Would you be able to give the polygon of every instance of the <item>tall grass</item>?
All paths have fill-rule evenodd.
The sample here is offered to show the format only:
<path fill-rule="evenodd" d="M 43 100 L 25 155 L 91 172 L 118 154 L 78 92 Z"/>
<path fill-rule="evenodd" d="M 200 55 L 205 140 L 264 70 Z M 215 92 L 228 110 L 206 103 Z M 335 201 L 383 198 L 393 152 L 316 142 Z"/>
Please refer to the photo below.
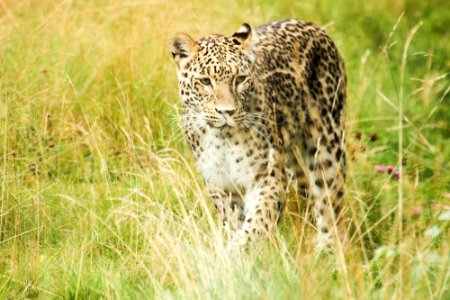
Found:
<path fill-rule="evenodd" d="M 444 1 L 276 1 L 143 1 L 133 0 L 63 1 L 0 1 L 0 298 L 99 298 L 316 299 L 368 299 L 372 298 L 417 299 L 449 299 L 449 285 L 450 128 L 449 82 L 447 72 L 450 65 L 449 16 Z M 325 26 L 346 59 L 349 82 L 347 118 L 347 134 L 349 159 L 346 206 L 350 247 L 334 256 L 316 257 L 314 250 L 314 229 L 303 212 L 296 209 L 299 199 L 291 194 L 287 212 L 274 241 L 264 245 L 260 251 L 238 255 L 229 251 L 217 225 L 210 201 L 205 197 L 201 180 L 195 169 L 176 120 L 179 108 L 174 67 L 166 46 L 168 38 L 177 31 L 186 31 L 196 37 L 215 32 L 231 34 L 245 21 L 257 26 L 271 19 L 298 17 Z M 381 164 L 395 166 L 401 173 L 400 182 L 390 175 L 376 173 L 374 167 Z"/>

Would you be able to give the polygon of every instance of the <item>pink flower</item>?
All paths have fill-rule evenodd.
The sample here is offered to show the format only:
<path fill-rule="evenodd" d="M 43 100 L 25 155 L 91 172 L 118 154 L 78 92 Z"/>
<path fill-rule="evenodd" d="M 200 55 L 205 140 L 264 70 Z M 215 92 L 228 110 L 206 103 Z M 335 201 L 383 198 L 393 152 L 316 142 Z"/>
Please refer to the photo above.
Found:
<path fill-rule="evenodd" d="M 416 218 L 420 217 L 422 215 L 423 211 L 421 207 L 413 207 L 410 212 L 411 216 L 411 217 Z"/>
<path fill-rule="evenodd" d="M 376 165 L 375 167 L 375 171 L 378 173 L 383 173 L 387 170 L 386 169 L 384 165 Z"/>
<path fill-rule="evenodd" d="M 394 176 L 397 180 L 401 178 L 401 173 L 398 171 L 397 170 L 394 174 Z"/>

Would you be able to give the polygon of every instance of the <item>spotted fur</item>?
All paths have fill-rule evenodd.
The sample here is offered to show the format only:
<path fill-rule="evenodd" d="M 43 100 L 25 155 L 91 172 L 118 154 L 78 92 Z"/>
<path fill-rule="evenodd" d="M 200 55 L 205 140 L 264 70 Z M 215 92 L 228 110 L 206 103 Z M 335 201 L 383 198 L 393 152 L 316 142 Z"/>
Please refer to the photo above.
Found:
<path fill-rule="evenodd" d="M 244 245 L 270 235 L 276 227 L 284 207 L 289 182 L 294 182 L 298 192 L 305 192 L 313 202 L 318 246 L 319 250 L 333 245 L 338 235 L 337 226 L 340 220 L 345 172 L 344 127 L 344 112 L 346 93 L 346 77 L 343 61 L 333 41 L 316 25 L 293 19 L 272 22 L 253 29 L 246 23 L 232 36 L 210 35 L 195 41 L 186 34 L 177 34 L 169 43 L 177 68 L 179 92 L 183 105 L 185 134 L 198 168 L 202 175 L 221 222 L 235 244 Z"/>

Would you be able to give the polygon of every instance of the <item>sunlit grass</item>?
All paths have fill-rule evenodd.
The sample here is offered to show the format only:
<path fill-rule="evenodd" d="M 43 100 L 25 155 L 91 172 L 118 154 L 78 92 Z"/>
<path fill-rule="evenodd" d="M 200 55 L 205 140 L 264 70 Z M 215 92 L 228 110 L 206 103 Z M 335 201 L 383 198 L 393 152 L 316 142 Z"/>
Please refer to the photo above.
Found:
<path fill-rule="evenodd" d="M 443 1 L 430 4 L 420 1 L 376 1 L 356 3 L 352 1 L 191 1 L 4 1 L 0 2 L 0 298 L 176 298 L 249 299 L 258 298 L 329 299 L 340 298 L 449 299 L 449 242 L 450 170 L 449 85 L 448 76 L 450 44 L 447 26 L 450 20 Z M 297 202 L 294 194 L 275 240 L 263 245 L 261 251 L 238 255 L 229 251 L 215 221 L 215 217 L 176 121 L 179 108 L 174 66 L 166 46 L 168 38 L 177 31 L 186 31 L 196 38 L 209 33 L 232 34 L 244 21 L 256 26 L 270 20 L 296 16 L 327 27 L 346 60 L 349 81 L 347 119 L 347 132 L 349 164 L 345 213 L 349 230 L 349 247 L 333 256 L 317 257 L 314 251 L 313 225 L 309 223 L 304 212 L 296 210 Z M 375 165 L 392 165 L 401 171 L 401 183 L 387 173 L 376 173 Z"/>

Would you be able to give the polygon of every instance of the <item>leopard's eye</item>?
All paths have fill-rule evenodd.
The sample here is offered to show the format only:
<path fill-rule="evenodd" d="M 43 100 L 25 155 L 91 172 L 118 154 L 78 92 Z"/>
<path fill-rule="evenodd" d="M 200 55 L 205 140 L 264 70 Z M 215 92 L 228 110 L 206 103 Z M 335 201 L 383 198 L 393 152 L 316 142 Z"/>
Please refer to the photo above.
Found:
<path fill-rule="evenodd" d="M 235 80 L 235 85 L 237 86 L 242 83 L 247 79 L 247 76 L 243 75 L 240 75 L 236 77 Z"/>
<path fill-rule="evenodd" d="M 202 85 L 209 86 L 211 85 L 211 81 L 210 79 L 205 77 L 206 78 L 200 78 L 199 80 Z"/>

